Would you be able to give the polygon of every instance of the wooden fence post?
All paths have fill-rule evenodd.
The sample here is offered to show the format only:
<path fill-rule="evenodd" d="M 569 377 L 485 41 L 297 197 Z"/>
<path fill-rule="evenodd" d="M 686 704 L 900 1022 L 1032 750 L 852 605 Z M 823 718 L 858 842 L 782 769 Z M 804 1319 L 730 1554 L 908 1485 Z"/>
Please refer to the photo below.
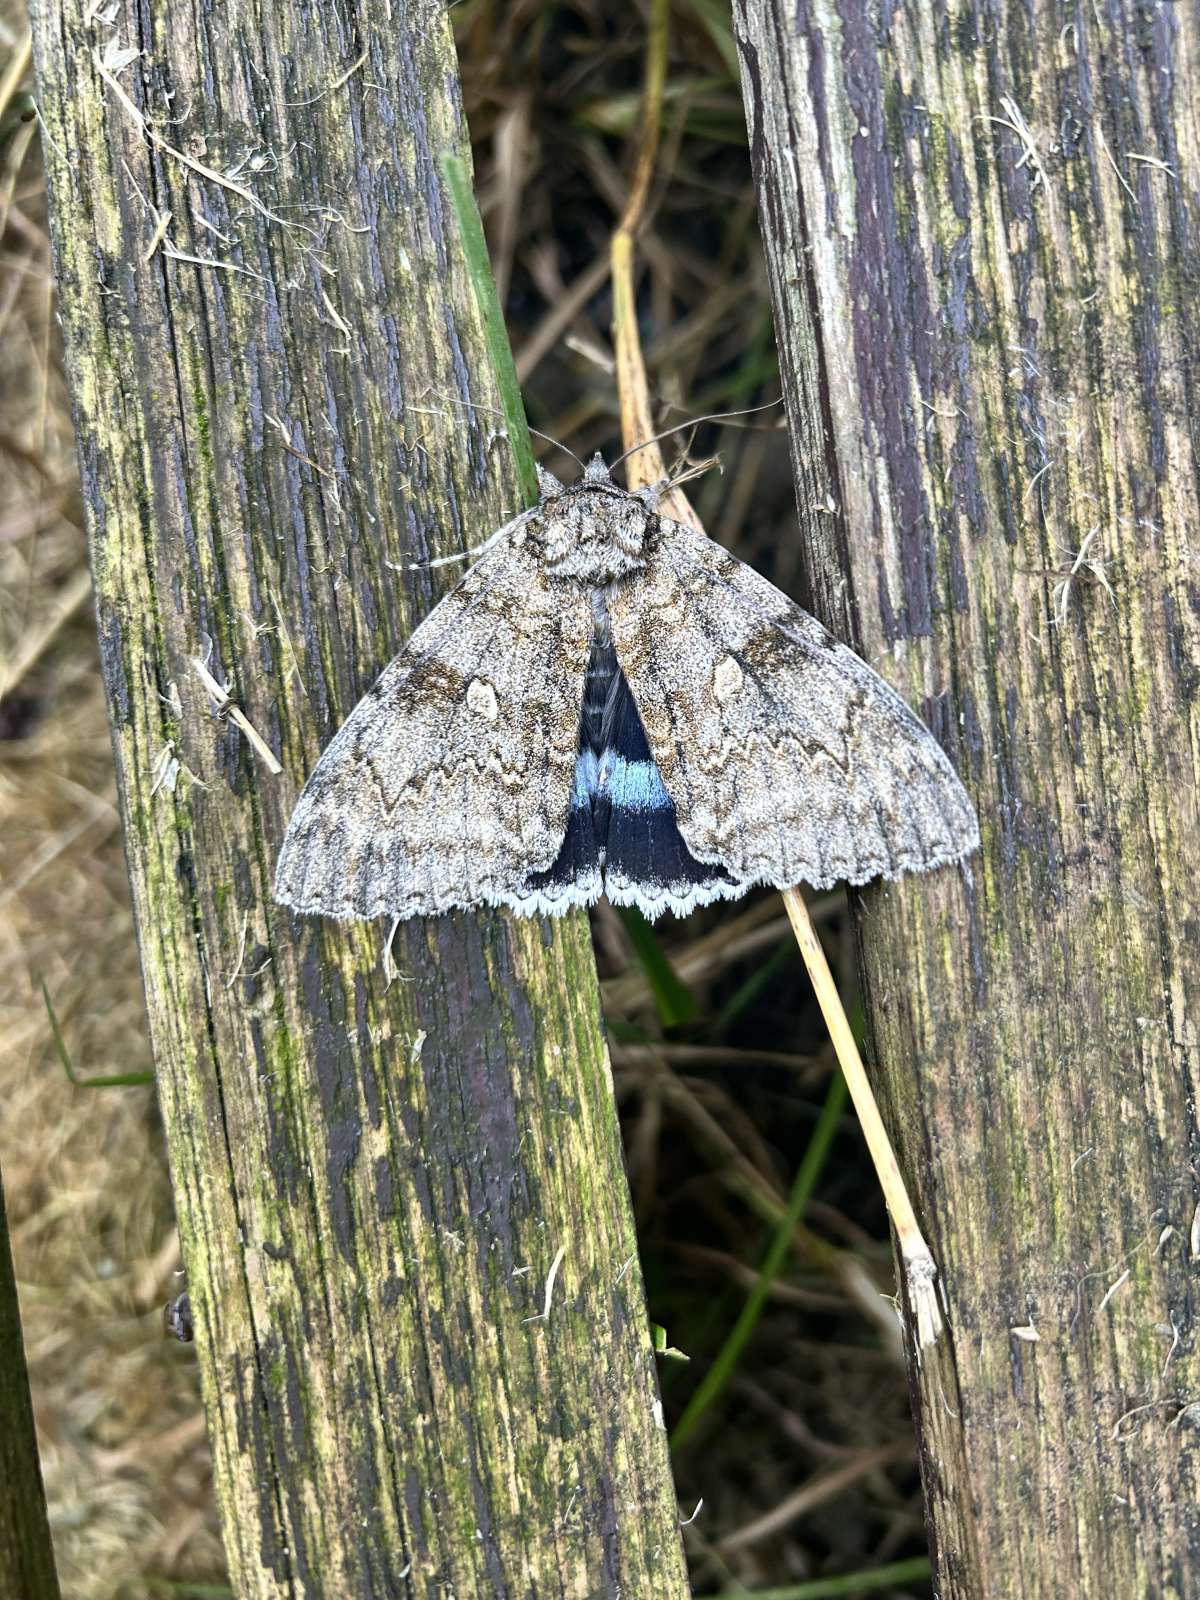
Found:
<path fill-rule="evenodd" d="M 59 1592 L 38 1451 L 2 1182 L 0 1182 L 0 1593 L 12 1600 L 58 1600 Z"/>
<path fill-rule="evenodd" d="M 986 844 L 970 871 L 871 891 L 861 899 L 861 947 L 880 1086 L 945 1279 L 951 1337 L 912 1374 L 940 1596 L 1118 1597 L 1194 1593 L 1200 1550 L 1200 1366 L 1197 1355 L 1197 1017 L 1200 1012 L 1200 508 L 1197 503 L 1200 33 L 1193 8 L 1118 0 L 1101 8 L 842 0 L 735 0 L 743 83 L 786 389 L 811 597 L 817 609 L 922 708 L 974 788 Z"/>
<path fill-rule="evenodd" d="M 493 413 L 497 398 L 438 156 L 467 148 L 445 5 L 314 7 L 293 1 L 116 8 L 37 1 L 34 34 L 63 321 L 91 537 L 98 621 L 149 1015 L 233 1585 L 239 1597 L 687 1595 L 681 1547 L 585 918 L 548 925 L 460 915 L 400 927 L 387 959 L 384 929 L 291 918 L 269 896 L 276 849 L 299 783 L 334 729 L 453 574 L 409 565 L 474 543 L 520 506 L 508 449 Z"/>

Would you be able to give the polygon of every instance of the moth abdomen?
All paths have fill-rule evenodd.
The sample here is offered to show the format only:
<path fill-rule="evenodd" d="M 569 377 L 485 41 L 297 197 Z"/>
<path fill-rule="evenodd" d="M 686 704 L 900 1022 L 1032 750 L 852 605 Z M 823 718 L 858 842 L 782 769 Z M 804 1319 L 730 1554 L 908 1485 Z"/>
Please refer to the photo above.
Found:
<path fill-rule="evenodd" d="M 592 592 L 593 637 L 582 701 L 572 808 L 562 846 L 553 867 L 531 877 L 526 887 L 529 894 L 565 890 L 574 876 L 590 883 L 594 899 L 602 889 L 614 903 L 635 905 L 651 920 L 667 910 L 680 914 L 714 899 L 742 892 L 722 865 L 702 862 L 692 855 L 680 834 L 674 804 L 652 754 L 641 719 L 613 647 L 604 591 Z"/>

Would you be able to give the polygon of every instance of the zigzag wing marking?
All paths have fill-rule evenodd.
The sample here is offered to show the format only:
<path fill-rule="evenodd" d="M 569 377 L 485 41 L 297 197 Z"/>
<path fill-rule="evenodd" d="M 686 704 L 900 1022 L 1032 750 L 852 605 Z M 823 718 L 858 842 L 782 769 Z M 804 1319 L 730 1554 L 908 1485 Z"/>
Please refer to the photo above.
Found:
<path fill-rule="evenodd" d="M 531 872 L 551 866 L 562 843 L 571 802 L 583 685 L 590 645 L 591 614 L 585 592 L 551 583 L 524 541 L 525 516 L 503 531 L 459 584 L 429 614 L 335 736 L 312 773 L 290 821 L 277 867 L 275 897 L 299 911 L 339 918 L 427 915 L 480 904 L 513 904 L 524 910 L 521 889 Z"/>
<path fill-rule="evenodd" d="M 761 576 L 691 528 L 663 519 L 660 541 L 638 583 L 608 596 L 613 640 L 663 782 L 676 807 L 678 827 L 698 860 L 721 863 L 736 880 L 788 887 L 805 881 L 817 888 L 932 868 L 964 857 L 979 847 L 978 824 L 970 802 L 944 751 L 902 699 L 865 663 Z"/>

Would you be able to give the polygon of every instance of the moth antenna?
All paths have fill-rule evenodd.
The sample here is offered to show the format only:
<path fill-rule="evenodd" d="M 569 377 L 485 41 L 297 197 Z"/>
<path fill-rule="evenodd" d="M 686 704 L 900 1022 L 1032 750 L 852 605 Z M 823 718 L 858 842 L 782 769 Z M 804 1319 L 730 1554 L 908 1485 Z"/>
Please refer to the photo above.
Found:
<path fill-rule="evenodd" d="M 689 464 L 685 462 L 662 479 L 637 491 L 638 495 L 651 510 L 657 509 L 659 501 L 673 490 L 713 469 L 723 471 L 720 457 L 714 455 L 700 462 Z"/>
<path fill-rule="evenodd" d="M 528 433 L 548 443 L 576 462 L 582 472 L 586 473 L 586 468 L 581 458 L 577 455 L 564 444 L 551 436 L 527 425 Z"/>
<path fill-rule="evenodd" d="M 710 422 L 722 423 L 778 406 L 782 401 L 776 400 L 742 410 L 710 414 L 687 420 L 671 427 L 634 446 L 615 459 L 611 465 L 610 471 L 614 470 L 632 455 L 671 436 L 672 434 Z"/>
<path fill-rule="evenodd" d="M 719 456 L 714 455 L 695 463 L 684 463 L 665 479 L 663 492 L 667 492 L 703 475 L 715 468 L 719 473 L 723 470 L 721 461 Z"/>

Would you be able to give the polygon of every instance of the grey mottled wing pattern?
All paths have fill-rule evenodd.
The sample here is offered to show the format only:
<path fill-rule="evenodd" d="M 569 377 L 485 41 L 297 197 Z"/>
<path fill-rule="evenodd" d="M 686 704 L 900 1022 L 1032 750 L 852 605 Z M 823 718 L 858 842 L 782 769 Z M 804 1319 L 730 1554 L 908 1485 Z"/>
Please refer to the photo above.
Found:
<path fill-rule="evenodd" d="M 348 719 L 320 758 L 293 813 L 277 865 L 275 898 L 300 911 L 341 918 L 429 914 L 480 904 L 519 904 L 529 872 L 552 865 L 563 839 L 573 790 L 581 700 L 591 640 L 591 607 L 583 590 L 551 584 L 524 542 L 525 517 L 499 536 L 461 582 L 426 618 Z"/>
<path fill-rule="evenodd" d="M 696 531 L 663 519 L 658 544 L 640 580 L 609 597 L 613 641 L 666 789 L 675 803 L 679 831 L 698 860 L 720 862 L 736 879 L 787 887 L 804 882 L 819 888 L 936 867 L 967 855 L 979 845 L 978 825 L 970 802 L 944 751 L 901 698 L 866 664 L 760 575 Z"/>

